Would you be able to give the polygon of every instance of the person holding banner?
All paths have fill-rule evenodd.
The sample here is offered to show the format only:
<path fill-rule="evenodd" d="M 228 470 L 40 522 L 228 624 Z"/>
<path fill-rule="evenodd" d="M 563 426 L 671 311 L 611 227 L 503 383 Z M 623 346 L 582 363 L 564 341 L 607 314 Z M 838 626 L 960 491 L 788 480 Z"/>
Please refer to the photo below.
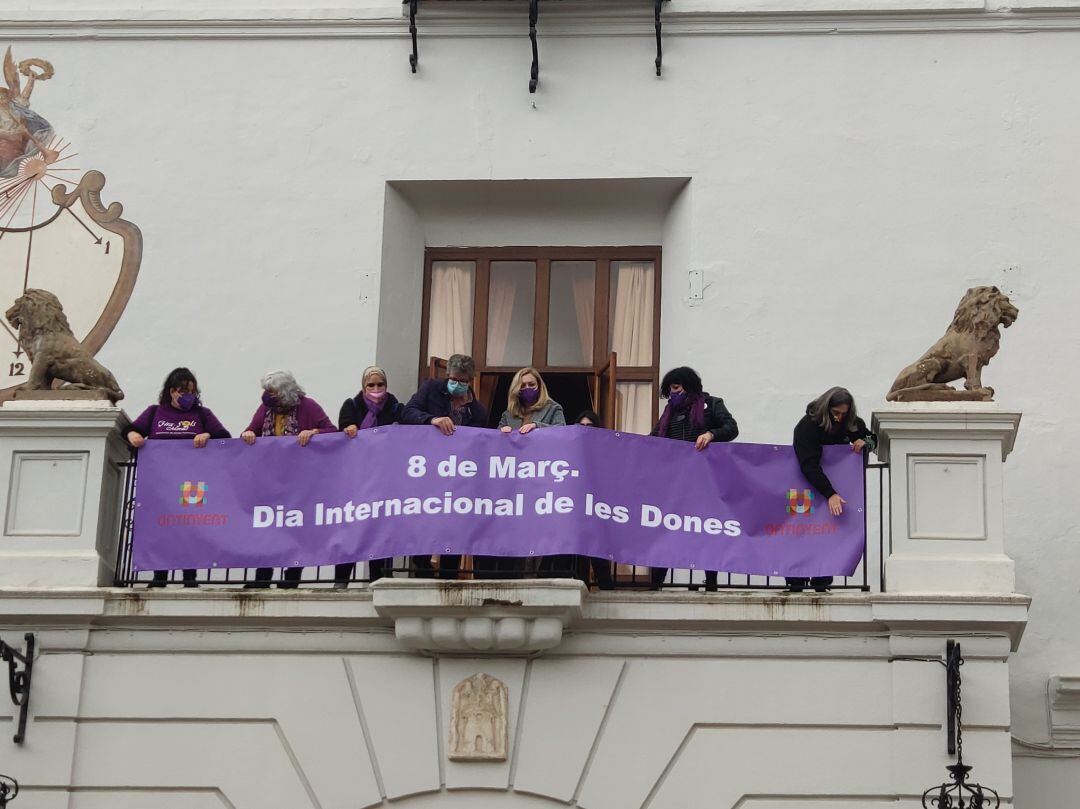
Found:
<path fill-rule="evenodd" d="M 291 372 L 277 369 L 266 374 L 260 383 L 263 390 L 262 402 L 256 410 L 250 423 L 240 436 L 246 445 L 253 445 L 257 437 L 282 436 L 296 436 L 300 446 L 306 446 L 314 435 L 324 432 L 338 432 L 336 428 L 316 401 L 308 397 Z M 245 588 L 269 588 L 273 568 L 261 567 L 256 569 L 255 580 L 246 584 Z M 283 572 L 283 580 L 277 584 L 281 588 L 297 588 L 303 568 L 285 568 Z"/>
<path fill-rule="evenodd" d="M 401 420 L 403 424 L 431 425 L 447 436 L 452 436 L 458 426 L 487 427 L 488 412 L 475 398 L 470 386 L 476 371 L 474 358 L 461 354 L 453 354 L 447 361 L 448 378 L 444 380 L 432 379 L 425 381 L 405 406 Z M 456 579 L 460 568 L 460 554 L 445 554 L 440 556 L 439 577 L 445 579 Z M 431 577 L 433 573 L 430 555 L 413 555 L 411 561 L 417 577 Z"/>
<path fill-rule="evenodd" d="M 359 430 L 399 423 L 404 407 L 387 389 L 387 375 L 381 367 L 371 366 L 363 370 L 361 390 L 356 396 L 345 400 L 339 413 L 338 428 L 351 439 L 357 437 Z M 354 561 L 335 565 L 335 589 L 346 589 L 355 566 Z M 393 561 L 387 558 L 369 560 L 369 581 L 373 582 L 388 574 Z"/>
<path fill-rule="evenodd" d="M 551 398 L 541 375 L 535 368 L 526 367 L 518 370 L 512 378 L 508 394 L 507 407 L 502 414 L 499 423 L 500 431 L 507 434 L 515 432 L 525 435 L 538 428 L 566 425 L 562 406 Z M 476 556 L 475 560 L 476 578 L 518 578 L 524 570 L 524 559 L 507 557 Z M 542 558 L 540 566 L 541 572 L 563 572 L 568 576 L 574 564 L 574 557 L 568 554 Z"/>
<path fill-rule="evenodd" d="M 738 435 L 738 425 L 720 398 L 711 396 L 703 391 L 702 379 L 691 367 L 679 367 L 669 371 L 661 380 L 661 394 L 668 402 L 657 424 L 649 435 L 694 443 L 696 450 L 702 451 L 713 441 L 733 441 Z M 653 589 L 659 589 L 668 573 L 668 568 L 651 568 L 651 581 Z M 717 591 L 717 571 L 705 571 L 705 591 Z"/>
<path fill-rule="evenodd" d="M 232 436 L 211 411 L 202 405 L 196 378 L 188 368 L 180 367 L 172 370 L 166 378 L 159 396 L 159 402 L 143 411 L 123 432 L 129 444 L 137 449 L 143 446 L 146 440 L 173 439 L 191 439 L 195 448 L 205 447 L 209 439 L 228 439 Z M 167 584 L 168 570 L 156 570 L 149 587 L 163 587 Z M 195 569 L 183 569 L 183 585 L 190 588 L 197 587 Z"/>
<path fill-rule="evenodd" d="M 827 501 L 829 512 L 836 518 L 843 513 L 844 498 L 836 491 L 821 466 L 822 448 L 826 445 L 850 444 L 853 452 L 872 451 L 876 446 L 876 438 L 857 414 L 853 397 L 847 389 L 833 386 L 807 405 L 806 413 L 796 425 L 793 436 L 793 447 L 804 477 Z M 790 592 L 802 592 L 809 584 L 817 592 L 826 592 L 833 581 L 833 576 L 817 577 L 785 577 Z"/>

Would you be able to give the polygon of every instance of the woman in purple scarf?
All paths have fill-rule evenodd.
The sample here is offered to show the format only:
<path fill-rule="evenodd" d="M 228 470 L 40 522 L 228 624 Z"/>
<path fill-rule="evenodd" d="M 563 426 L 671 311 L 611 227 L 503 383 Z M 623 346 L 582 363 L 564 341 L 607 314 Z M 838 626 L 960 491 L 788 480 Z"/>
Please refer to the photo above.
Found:
<path fill-rule="evenodd" d="M 682 441 L 693 442 L 696 449 L 702 452 L 712 441 L 732 441 L 738 436 L 738 428 L 736 422 L 725 406 L 722 399 L 703 392 L 702 381 L 697 372 L 688 367 L 678 367 L 665 374 L 661 383 L 661 394 L 668 402 L 657 424 L 649 435 Z M 651 579 L 653 589 L 660 589 L 668 573 L 667 568 L 652 568 Z M 705 571 L 705 591 L 715 591 L 717 587 L 717 571 Z"/>
<path fill-rule="evenodd" d="M 291 372 L 280 370 L 270 372 L 261 380 L 262 402 L 255 412 L 250 423 L 240 436 L 246 444 L 253 445 L 258 437 L 283 436 L 296 436 L 300 446 L 306 446 L 315 435 L 324 432 L 337 432 L 336 428 L 316 401 L 308 397 Z M 278 583 L 279 588 L 297 588 L 303 569 L 299 567 L 283 569 L 283 580 Z M 269 588 L 273 568 L 256 568 L 255 580 L 246 584 L 245 588 Z"/>
<path fill-rule="evenodd" d="M 381 367 L 371 366 L 363 370 L 361 390 L 356 396 L 345 400 L 339 413 L 338 428 L 351 439 L 356 437 L 360 430 L 399 423 L 404 407 L 387 389 L 387 375 Z M 387 558 L 369 560 L 369 581 L 373 582 L 389 574 L 392 560 Z M 335 565 L 335 589 L 346 589 L 356 563 L 347 562 Z"/>

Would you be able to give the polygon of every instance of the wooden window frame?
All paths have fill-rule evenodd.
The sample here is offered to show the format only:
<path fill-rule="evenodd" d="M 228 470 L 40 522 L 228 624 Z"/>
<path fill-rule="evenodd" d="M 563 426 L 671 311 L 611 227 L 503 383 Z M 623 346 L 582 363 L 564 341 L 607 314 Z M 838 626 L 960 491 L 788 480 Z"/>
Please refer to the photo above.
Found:
<path fill-rule="evenodd" d="M 501 247 L 430 247 L 425 249 L 418 382 L 422 383 L 428 374 L 430 357 L 427 352 L 432 266 L 437 261 L 474 262 L 472 355 L 480 373 L 513 373 L 519 366 L 487 366 L 488 309 L 491 262 L 496 261 L 534 262 L 536 269 L 532 365 L 543 373 L 594 373 L 610 355 L 610 318 L 611 262 L 632 261 L 652 262 L 654 269 L 654 298 L 652 364 L 647 366 L 618 366 L 616 382 L 651 382 L 653 387 L 652 406 L 652 423 L 658 418 L 658 403 L 662 270 L 662 249 L 657 245 L 617 247 L 551 247 L 529 246 Z M 547 362 L 551 267 L 553 261 L 595 261 L 594 329 L 593 366 L 583 367 L 549 366 Z"/>

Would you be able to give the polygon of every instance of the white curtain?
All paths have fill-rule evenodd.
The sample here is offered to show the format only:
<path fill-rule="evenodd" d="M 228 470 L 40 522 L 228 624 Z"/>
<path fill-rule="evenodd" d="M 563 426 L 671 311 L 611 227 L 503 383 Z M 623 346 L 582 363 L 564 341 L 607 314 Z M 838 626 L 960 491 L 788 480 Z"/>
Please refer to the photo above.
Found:
<path fill-rule="evenodd" d="M 432 267 L 430 291 L 427 356 L 445 358 L 453 354 L 471 354 L 473 315 L 473 282 L 475 266 L 473 262 L 445 262 L 433 262 Z"/>
<path fill-rule="evenodd" d="M 506 365 L 509 336 L 517 287 L 516 279 L 508 273 L 499 273 L 491 272 L 489 280 L 487 363 L 494 366 Z"/>
<path fill-rule="evenodd" d="M 614 314 L 612 328 L 612 350 L 616 352 L 618 367 L 649 366 L 653 360 L 654 318 L 654 262 L 613 262 L 612 271 L 616 274 Z M 627 432 L 646 434 L 651 430 L 652 405 L 650 384 L 618 383 L 617 389 L 619 428 Z"/>
<path fill-rule="evenodd" d="M 592 365 L 593 361 L 595 278 L 595 272 L 590 265 L 589 272 L 574 273 L 572 277 L 572 288 L 576 318 L 581 346 L 581 365 L 585 366 Z"/>

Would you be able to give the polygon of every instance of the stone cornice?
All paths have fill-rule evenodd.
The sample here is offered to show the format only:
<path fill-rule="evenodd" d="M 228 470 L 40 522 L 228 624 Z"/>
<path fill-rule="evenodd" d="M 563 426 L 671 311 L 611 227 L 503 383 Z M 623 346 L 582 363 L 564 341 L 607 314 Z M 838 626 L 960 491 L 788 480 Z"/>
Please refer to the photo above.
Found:
<path fill-rule="evenodd" d="M 92 588 L 50 589 L 0 588 L 0 630 L 106 633 L 169 632 L 172 644 L 197 649 L 210 635 L 263 632 L 276 652 L 310 643 L 310 633 L 397 632 L 397 647 L 434 653 L 531 654 L 559 645 L 567 629 L 574 633 L 622 635 L 626 653 L 650 653 L 640 639 L 684 636 L 707 637 L 821 635 L 835 638 L 977 636 L 998 638 L 1015 651 L 1027 621 L 1028 596 L 866 594 L 834 592 L 825 596 L 757 591 L 703 593 L 586 593 L 578 582 L 567 580 L 441 583 L 436 580 L 392 579 L 373 586 L 347 590 L 249 591 L 238 589 L 163 590 Z M 245 648 L 262 644 L 252 633 Z M 104 637 L 96 648 L 105 649 L 113 643 Z"/>
<path fill-rule="evenodd" d="M 664 37 L 707 35 L 832 34 L 952 32 L 1025 32 L 1080 29 L 1080 0 L 1014 0 L 1014 5 L 990 8 L 981 0 L 711 0 L 672 0 L 663 7 Z M 247 9 L 221 4 L 190 8 L 133 9 L 126 7 L 34 9 L 7 11 L 0 25 L 0 36 L 6 39 L 152 39 L 407 38 L 408 21 L 398 4 L 374 4 L 345 9 L 338 7 Z M 543 6 L 538 30 L 540 37 L 654 36 L 651 4 L 646 2 L 580 2 L 569 0 Z M 421 37 L 525 37 L 524 3 L 480 1 L 434 2 L 421 2 L 418 22 Z"/>

